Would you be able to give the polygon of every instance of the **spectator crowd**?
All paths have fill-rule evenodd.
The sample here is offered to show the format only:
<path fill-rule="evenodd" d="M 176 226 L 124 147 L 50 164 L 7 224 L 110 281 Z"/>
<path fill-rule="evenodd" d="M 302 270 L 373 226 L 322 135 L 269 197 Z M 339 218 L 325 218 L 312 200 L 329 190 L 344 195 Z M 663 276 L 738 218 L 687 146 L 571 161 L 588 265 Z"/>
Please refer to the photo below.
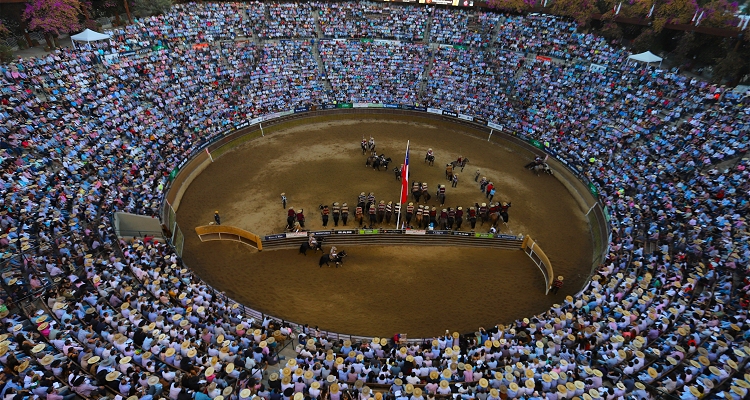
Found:
<path fill-rule="evenodd" d="M 750 241 L 746 219 L 750 195 L 748 147 L 750 100 L 747 94 L 654 66 L 624 63 L 628 53 L 592 35 L 576 33 L 574 24 L 549 16 L 507 16 L 483 12 L 437 8 L 381 6 L 369 3 L 181 3 L 164 15 L 142 19 L 113 31 L 110 59 L 99 51 L 62 49 L 0 66 L 0 217 L 1 287 L 0 386 L 4 398 L 68 400 L 76 395 L 86 398 L 237 400 L 343 399 L 414 400 L 455 397 L 485 400 L 514 398 L 553 399 L 747 398 L 750 385 L 750 326 L 748 322 Z M 115 237 L 110 217 L 115 210 L 157 216 L 171 171 L 204 144 L 239 123 L 265 114 L 335 101 L 422 104 L 484 118 L 520 136 L 537 141 L 594 186 L 613 226 L 608 253 L 583 291 L 563 298 L 546 312 L 501 325 L 417 341 L 403 341 L 398 336 L 352 341 L 310 328 L 255 318 L 190 272 L 170 246 L 149 237 L 124 241 Z M 366 37 L 398 41 L 334 41 L 316 37 L 319 29 L 325 37 Z M 433 42 L 466 46 L 453 48 L 410 43 L 427 33 Z M 281 360 L 277 350 L 292 341 L 296 357 Z M 428 18 L 432 31 L 419 33 Z"/>

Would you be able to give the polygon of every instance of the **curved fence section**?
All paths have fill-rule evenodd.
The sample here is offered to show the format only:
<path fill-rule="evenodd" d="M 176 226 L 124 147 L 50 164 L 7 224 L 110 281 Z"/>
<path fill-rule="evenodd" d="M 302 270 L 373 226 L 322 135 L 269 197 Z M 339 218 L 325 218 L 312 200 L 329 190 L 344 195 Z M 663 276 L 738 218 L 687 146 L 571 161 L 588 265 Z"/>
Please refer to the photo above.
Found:
<path fill-rule="evenodd" d="M 554 274 L 551 263 L 546 255 L 533 239 L 529 236 L 526 236 L 523 241 L 522 248 L 532 261 L 538 266 L 544 277 L 545 281 L 545 294 L 548 294 L 551 287 L 551 284 Z"/>
<path fill-rule="evenodd" d="M 202 242 L 217 240 L 224 240 L 237 241 L 249 245 L 258 249 L 259 250 L 263 250 L 262 241 L 260 237 L 252 233 L 233 226 L 221 225 L 209 225 L 205 226 L 199 226 L 194 229 Z"/>
<path fill-rule="evenodd" d="M 373 229 L 354 229 L 350 230 L 338 230 L 286 233 L 263 236 L 263 249 L 268 250 L 295 249 L 307 242 L 309 233 L 314 235 L 328 245 L 342 246 L 347 245 L 378 245 L 382 246 L 399 245 L 439 246 L 476 247 L 492 248 L 504 250 L 520 250 L 523 243 L 523 236 L 453 231 L 444 231 Z"/>

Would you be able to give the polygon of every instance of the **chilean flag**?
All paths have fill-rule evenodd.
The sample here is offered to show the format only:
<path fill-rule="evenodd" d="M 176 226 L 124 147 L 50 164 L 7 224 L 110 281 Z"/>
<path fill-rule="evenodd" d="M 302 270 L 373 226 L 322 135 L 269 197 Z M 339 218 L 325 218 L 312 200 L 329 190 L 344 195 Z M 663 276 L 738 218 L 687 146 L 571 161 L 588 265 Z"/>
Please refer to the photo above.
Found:
<path fill-rule="evenodd" d="M 407 146 L 404 164 L 403 163 L 401 174 L 401 192 L 400 201 L 403 207 L 406 203 L 408 199 L 409 187 L 409 140 Z"/>

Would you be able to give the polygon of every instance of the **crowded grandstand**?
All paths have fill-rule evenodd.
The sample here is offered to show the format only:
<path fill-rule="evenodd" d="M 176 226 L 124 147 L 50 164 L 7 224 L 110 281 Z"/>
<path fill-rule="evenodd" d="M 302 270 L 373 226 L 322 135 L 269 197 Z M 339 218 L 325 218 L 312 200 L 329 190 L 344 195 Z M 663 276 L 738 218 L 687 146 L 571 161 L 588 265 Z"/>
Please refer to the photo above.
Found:
<path fill-rule="evenodd" d="M 113 29 L 110 40 L 0 65 L 0 119 L 2 174 L 2 288 L 0 358 L 4 398 L 70 399 L 74 398 L 237 400 L 376 399 L 555 399 L 748 398 L 750 346 L 747 213 L 750 190 L 747 158 L 750 111 L 748 94 L 653 65 L 626 61 L 630 52 L 594 35 L 576 32 L 576 23 L 546 15 L 511 16 L 492 12 L 364 2 L 181 3 L 166 13 Z M 438 109 L 467 116 L 522 138 L 534 140 L 591 184 L 607 209 L 612 233 L 608 253 L 579 294 L 563 298 L 546 312 L 506 324 L 409 341 L 394 337 L 355 340 L 269 317 L 259 320 L 193 274 L 169 244 L 152 238 L 117 239 L 111 218 L 116 211 L 159 217 L 171 171 L 213 139 L 262 116 L 298 109 L 322 109 L 344 103 L 378 103 L 414 110 Z M 297 357 L 280 358 L 278 350 L 291 343 Z"/>

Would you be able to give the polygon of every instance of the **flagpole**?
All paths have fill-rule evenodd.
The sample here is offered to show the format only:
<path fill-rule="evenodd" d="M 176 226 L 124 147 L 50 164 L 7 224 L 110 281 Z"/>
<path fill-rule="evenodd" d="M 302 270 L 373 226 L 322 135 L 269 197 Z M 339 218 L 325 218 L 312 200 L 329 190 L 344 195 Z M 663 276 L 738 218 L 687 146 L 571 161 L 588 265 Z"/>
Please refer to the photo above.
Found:
<path fill-rule="evenodd" d="M 405 162 L 402 168 L 406 168 L 406 172 L 405 176 L 402 176 L 402 181 L 398 201 L 401 205 L 399 208 L 399 212 L 397 217 L 397 221 L 396 228 L 400 230 L 400 218 L 406 206 L 402 201 L 405 188 L 408 187 L 409 178 L 408 174 L 409 172 L 408 165 L 406 162 L 408 156 L 410 140 L 407 140 L 407 145 L 405 155 Z M 406 186 L 405 186 L 404 182 L 406 182 Z"/>

